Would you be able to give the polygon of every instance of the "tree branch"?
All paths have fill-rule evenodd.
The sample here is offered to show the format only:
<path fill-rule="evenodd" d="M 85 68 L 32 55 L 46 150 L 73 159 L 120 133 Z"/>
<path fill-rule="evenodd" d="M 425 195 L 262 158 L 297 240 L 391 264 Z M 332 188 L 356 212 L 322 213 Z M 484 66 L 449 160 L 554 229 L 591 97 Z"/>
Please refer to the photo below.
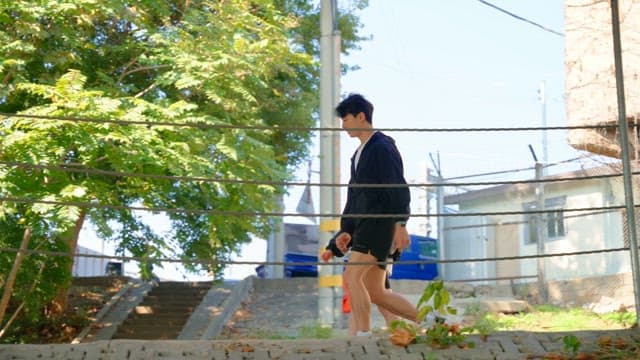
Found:
<path fill-rule="evenodd" d="M 14 71 L 14 69 L 11 69 L 3 79 L 3 85 L 5 85 L 9 82 L 13 75 Z"/>
<path fill-rule="evenodd" d="M 5 312 L 9 302 L 17 274 L 21 264 L 22 260 L 25 255 L 23 251 L 17 253 L 12 267 L 6 282 L 3 295 L 0 301 L 0 322 L 4 318 Z M 27 250 L 29 242 L 31 238 L 32 230 L 29 226 L 25 230 L 22 242 L 20 246 L 20 250 Z"/>
<path fill-rule="evenodd" d="M 147 93 L 157 86 L 154 82 L 153 84 L 150 85 L 142 91 L 135 95 L 134 98 L 138 98 L 145 95 Z"/>
<path fill-rule="evenodd" d="M 8 320 L 5 325 L 0 331 L 0 339 L 2 337 L 16 318 L 26 303 L 26 300 L 23 300 L 16 310 Z M 36 278 L 32 284 L 25 297 L 30 295 L 39 281 L 45 266 L 43 263 L 36 277 Z"/>
<path fill-rule="evenodd" d="M 126 74 L 127 74 L 126 72 L 128 68 L 137 62 L 138 58 L 139 57 L 134 57 L 130 62 L 126 64 L 123 70 L 123 72 L 120 76 L 117 81 L 117 83 L 121 83 L 121 82 Z"/>
<path fill-rule="evenodd" d="M 155 70 L 164 68 L 168 68 L 171 66 L 162 64 L 160 65 L 146 66 L 140 67 L 127 71 L 123 72 L 119 78 L 118 83 L 122 81 L 124 77 L 133 73 L 150 70 Z"/>

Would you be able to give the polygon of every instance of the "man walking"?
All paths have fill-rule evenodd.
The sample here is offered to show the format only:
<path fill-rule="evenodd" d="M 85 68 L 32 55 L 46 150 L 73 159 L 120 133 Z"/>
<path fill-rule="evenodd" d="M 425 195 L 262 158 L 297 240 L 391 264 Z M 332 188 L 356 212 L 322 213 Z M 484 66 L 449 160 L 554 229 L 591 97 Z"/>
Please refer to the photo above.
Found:
<path fill-rule="evenodd" d="M 336 239 L 336 247 L 344 253 L 350 248 L 351 254 L 343 277 L 351 297 L 351 307 L 358 336 L 370 336 L 370 315 L 372 302 L 408 320 L 415 321 L 417 316 L 417 309 L 406 299 L 397 293 L 386 291 L 384 286 L 385 274 L 385 265 L 379 262 L 386 262 L 389 254 L 393 253 L 392 244 L 401 251 L 409 246 L 410 238 L 405 226 L 410 213 L 410 194 L 404 178 L 402 159 L 393 139 L 374 129 L 372 125 L 373 105 L 360 94 L 351 94 L 336 107 L 336 113 L 342 120 L 342 128 L 346 130 L 349 136 L 360 139 L 360 145 L 351 159 L 351 174 L 350 185 L 365 184 L 374 186 L 348 187 L 347 200 L 343 213 L 340 232 Z M 375 187 L 375 184 L 399 184 L 395 187 L 385 186 Z M 365 265 L 349 265 L 353 263 L 370 263 Z M 365 216 L 343 216 L 356 214 Z M 365 215 L 379 215 L 370 217 Z"/>
<path fill-rule="evenodd" d="M 336 238 L 339 234 L 335 234 L 330 240 L 324 251 L 321 255 L 322 260 L 326 262 L 335 256 L 336 257 L 341 258 L 345 256 L 336 246 Z M 379 305 L 378 309 L 385 321 L 387 328 L 391 327 L 392 322 L 399 319 L 398 316 Z M 348 290 L 343 281 L 344 294 L 342 303 L 343 313 L 351 313 L 350 297 L 348 291 Z M 393 264 L 387 264 L 385 271 L 385 290 L 391 292 L 390 278 Z M 355 336 L 357 332 L 353 315 L 348 317 L 348 334 L 351 336 Z M 399 251 L 395 250 L 393 254 L 389 254 L 387 260 L 390 261 L 397 261 L 401 255 Z"/>

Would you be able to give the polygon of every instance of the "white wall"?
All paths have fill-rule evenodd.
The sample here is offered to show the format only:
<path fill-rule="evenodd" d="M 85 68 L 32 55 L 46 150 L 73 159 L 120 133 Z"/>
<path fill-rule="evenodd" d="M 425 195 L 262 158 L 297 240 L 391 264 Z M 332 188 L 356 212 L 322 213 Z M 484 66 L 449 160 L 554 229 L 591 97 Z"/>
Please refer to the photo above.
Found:
<path fill-rule="evenodd" d="M 104 258 L 99 258 L 79 256 L 75 256 L 73 260 L 74 261 L 72 271 L 72 275 L 75 277 L 81 277 L 104 276 L 106 267 L 109 260 Z M 101 253 L 78 245 L 76 253 L 80 254 L 101 255 Z"/>
<path fill-rule="evenodd" d="M 469 229 L 465 235 L 460 230 L 446 230 L 446 229 L 461 223 L 461 219 L 445 218 L 445 230 L 444 238 L 447 259 L 466 257 L 471 258 L 485 256 L 492 257 L 494 253 L 508 254 L 513 249 L 521 256 L 537 254 L 537 245 L 524 243 L 526 227 L 523 223 L 524 215 L 499 215 L 487 217 L 494 226 L 483 228 L 492 230 L 482 232 L 487 238 L 485 244 L 473 242 L 474 232 Z M 600 214 L 588 214 L 584 212 L 564 212 L 566 236 L 545 242 L 545 253 L 563 253 L 624 247 L 624 237 L 622 213 L 617 211 Z M 624 273 L 630 271 L 630 256 L 627 251 L 572 256 L 545 258 L 545 276 L 547 280 L 561 280 Z M 619 198 L 621 182 L 603 179 L 557 183 L 545 186 L 545 198 L 566 196 L 565 209 L 599 207 L 624 204 L 624 199 Z M 487 191 L 485 196 L 476 196 L 458 204 L 460 211 L 466 213 L 523 211 L 523 203 L 535 201 L 532 188 L 527 186 L 514 186 L 501 192 Z M 496 277 L 537 275 L 537 259 L 527 259 L 517 261 L 516 267 L 502 266 L 494 273 Z M 475 272 L 462 266 L 447 266 L 446 279 L 454 279 L 467 276 Z M 488 263 L 484 274 L 491 274 L 491 264 L 496 268 L 494 263 Z M 522 282 L 535 281 L 535 279 L 523 279 Z M 514 226 L 519 227 L 519 231 L 513 231 Z M 489 250 L 495 245 L 496 252 Z M 501 224 L 510 224 L 508 228 Z"/>

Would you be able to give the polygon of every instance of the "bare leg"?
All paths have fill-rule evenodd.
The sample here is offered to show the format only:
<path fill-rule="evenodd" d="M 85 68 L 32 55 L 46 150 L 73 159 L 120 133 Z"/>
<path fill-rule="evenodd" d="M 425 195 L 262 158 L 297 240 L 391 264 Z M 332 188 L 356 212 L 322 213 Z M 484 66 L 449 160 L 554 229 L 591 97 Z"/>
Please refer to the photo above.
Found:
<path fill-rule="evenodd" d="M 386 326 L 390 327 L 392 322 L 396 320 L 399 320 L 401 317 L 395 314 L 383 307 L 379 305 L 377 305 L 379 311 L 382 315 L 385 320 Z M 390 291 L 392 290 L 388 289 L 385 291 L 392 292 Z"/>
<path fill-rule="evenodd" d="M 351 314 L 349 315 L 348 324 L 348 335 L 351 336 L 355 336 L 357 332 L 356 328 L 355 321 L 353 314 Z"/>
<path fill-rule="evenodd" d="M 357 332 L 354 317 L 352 313 L 348 313 L 348 335 L 351 336 L 356 336 Z M 345 284 L 343 284 L 345 294 L 348 294 L 348 290 Z M 351 301 L 349 297 L 349 302 Z"/>
<path fill-rule="evenodd" d="M 400 318 L 400 317 L 394 314 L 380 305 L 376 305 L 379 311 L 382 315 L 385 321 L 387 328 L 390 328 L 393 321 L 401 319 Z M 389 292 L 393 291 L 391 289 L 386 287 L 386 284 L 389 280 L 390 274 L 389 270 L 390 266 L 388 265 L 387 264 L 387 269 L 385 271 L 385 276 L 383 280 L 383 284 L 385 291 Z"/>
<path fill-rule="evenodd" d="M 355 323 L 355 330 L 365 332 L 370 331 L 371 300 L 364 281 L 365 274 L 372 268 L 377 267 L 377 265 L 374 264 L 370 265 L 347 265 L 343 276 L 348 289 L 351 303 L 352 316 Z M 349 259 L 349 263 L 356 262 L 373 262 L 377 261 L 373 255 L 353 251 Z M 382 285 L 381 279 L 378 279 L 379 285 Z"/>
<path fill-rule="evenodd" d="M 384 287 L 384 282 L 385 270 L 375 265 L 369 268 L 363 279 L 366 290 L 370 297 L 370 301 L 394 314 L 415 322 L 417 318 L 417 308 L 401 295 L 394 292 L 388 291 Z"/>
<path fill-rule="evenodd" d="M 378 310 L 382 315 L 385 320 L 386 327 L 390 327 L 392 322 L 402 318 L 394 314 L 381 306 L 377 306 Z M 351 315 L 349 315 L 348 320 L 348 336 L 356 336 L 356 329 L 354 317 Z M 391 291 L 389 288 L 387 291 Z"/>

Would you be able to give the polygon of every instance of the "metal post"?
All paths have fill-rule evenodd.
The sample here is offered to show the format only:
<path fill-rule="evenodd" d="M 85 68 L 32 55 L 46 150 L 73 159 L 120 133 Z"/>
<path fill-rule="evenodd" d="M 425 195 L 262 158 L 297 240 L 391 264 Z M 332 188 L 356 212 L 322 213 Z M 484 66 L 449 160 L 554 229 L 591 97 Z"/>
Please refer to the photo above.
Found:
<path fill-rule="evenodd" d="M 546 220 L 547 216 L 542 212 L 538 212 L 536 215 L 536 230 L 538 235 L 537 248 L 537 254 L 540 256 L 545 254 L 545 245 L 547 241 L 547 231 Z M 546 289 L 545 272 L 545 259 L 541 257 L 537 257 L 537 271 L 540 300 L 543 304 L 548 301 L 548 297 Z M 538 182 L 535 193 L 536 193 L 537 210 L 541 211 L 545 211 L 544 192 L 544 182 Z M 536 180 L 541 180 L 543 176 L 543 164 L 536 162 L 535 167 L 535 176 Z"/>
<path fill-rule="evenodd" d="M 626 117 L 626 113 L 623 70 L 621 48 L 620 30 L 618 0 L 611 0 L 612 26 L 614 61 L 616 81 L 618 110 L 618 121 L 620 136 L 620 144 L 622 156 L 623 173 L 627 222 L 629 233 L 631 262 L 634 285 L 635 301 L 636 314 L 640 314 L 640 289 L 638 247 L 635 218 L 633 189 L 632 182 L 629 150 L 628 127 Z M 636 325 L 640 325 L 640 316 L 637 316 Z"/>
<path fill-rule="evenodd" d="M 425 186 L 426 200 L 426 208 L 425 231 L 425 236 L 430 237 L 432 228 L 431 223 L 431 190 L 429 186 Z M 427 184 L 431 182 L 432 177 L 431 174 L 431 170 L 427 164 L 426 167 L 426 175 L 425 179 Z"/>
<path fill-rule="evenodd" d="M 333 59 L 332 68 L 333 72 L 332 81 L 333 98 L 332 110 L 339 103 L 341 86 L 340 82 L 341 76 L 340 60 L 341 48 L 341 35 L 337 28 L 336 13 L 334 9 L 333 30 L 332 34 L 333 52 Z M 333 175 L 333 183 L 337 184 L 341 182 L 341 163 L 340 159 L 341 155 L 341 149 L 340 144 L 341 132 L 335 131 L 332 133 L 333 143 L 332 149 Z M 344 294 L 342 286 L 334 283 L 332 288 L 333 296 L 334 325 L 338 325 L 338 319 L 343 319 L 342 307 L 340 306 Z M 332 212 L 337 214 L 341 212 L 341 188 L 332 186 L 331 190 L 333 194 L 332 199 Z M 332 266 L 333 279 L 342 279 L 343 268 L 339 266 Z M 340 127 L 340 119 L 332 112 L 332 126 L 337 128 Z"/>
<path fill-rule="evenodd" d="M 267 261 L 272 262 L 280 262 L 284 261 L 285 245 L 284 226 L 284 222 L 282 218 L 273 219 L 274 228 L 268 239 L 267 256 Z M 267 265 L 265 268 L 265 278 L 274 279 L 284 278 L 284 266 L 280 265 Z M 284 208 L 282 195 L 277 200 L 278 206 L 277 208 L 279 212 L 283 212 Z"/>
<path fill-rule="evenodd" d="M 431 161 L 434 166 L 437 176 L 436 181 L 439 185 L 436 190 L 437 201 L 436 199 L 437 214 L 444 214 L 444 192 L 442 184 L 443 180 L 440 163 L 439 151 L 437 154 L 437 159 L 434 159 L 431 153 L 429 154 Z M 444 222 L 442 216 L 438 216 L 436 221 L 437 231 L 436 230 L 438 246 L 438 256 L 439 260 L 445 260 L 446 256 L 444 242 Z M 440 279 L 445 280 L 446 267 L 444 263 L 439 263 L 439 275 Z"/>
<path fill-rule="evenodd" d="M 335 117 L 333 113 L 334 105 L 334 53 L 335 47 L 333 39 L 336 4 L 336 0 L 322 0 L 320 18 L 321 35 L 320 42 L 320 60 L 321 64 L 320 75 L 320 121 L 321 127 L 333 127 Z M 332 268 L 328 266 L 318 266 L 318 318 L 321 326 L 332 326 L 334 322 L 334 295 L 330 279 L 334 278 Z M 331 183 L 335 181 L 333 156 L 334 137 L 331 132 L 324 131 L 320 132 L 320 179 L 322 184 Z M 334 220 L 321 217 L 320 222 L 318 253 L 321 253 L 335 231 Z M 324 186 L 320 188 L 320 214 L 332 214 L 334 210 L 334 194 L 332 188 Z"/>
<path fill-rule="evenodd" d="M 542 81 L 540 85 L 539 96 L 541 104 L 542 127 L 545 128 L 547 127 L 546 104 L 545 81 Z M 548 137 L 547 130 L 542 130 L 542 146 L 543 156 L 542 163 L 546 165 L 548 162 Z M 542 176 L 546 176 L 546 168 L 542 168 Z"/>

